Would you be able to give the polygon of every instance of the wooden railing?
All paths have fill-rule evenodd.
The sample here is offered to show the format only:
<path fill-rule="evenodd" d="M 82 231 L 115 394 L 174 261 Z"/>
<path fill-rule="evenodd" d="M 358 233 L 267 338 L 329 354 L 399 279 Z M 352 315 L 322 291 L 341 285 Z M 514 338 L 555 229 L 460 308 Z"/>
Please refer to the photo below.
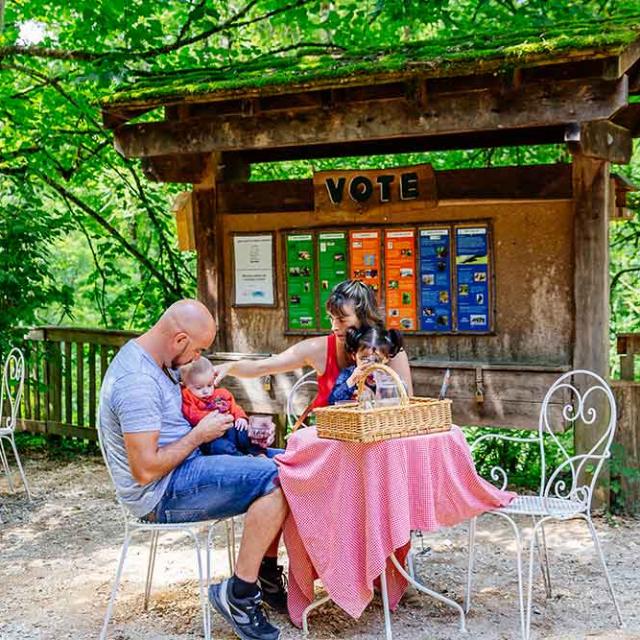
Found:
<path fill-rule="evenodd" d="M 620 483 L 621 498 L 627 513 L 640 514 L 640 381 L 635 374 L 637 360 L 640 360 L 640 333 L 624 333 L 617 336 L 617 352 L 620 359 L 620 380 L 612 380 L 612 386 L 618 408 L 618 421 L 615 440 L 614 460 L 612 464 L 613 473 L 617 476 L 616 480 Z"/>
<path fill-rule="evenodd" d="M 111 360 L 123 344 L 138 334 L 133 332 L 55 327 L 40 327 L 29 332 L 25 349 L 26 365 L 25 383 L 22 406 L 18 427 L 23 430 L 65 436 L 71 436 L 93 440 L 97 439 L 96 430 L 100 383 Z"/>
<path fill-rule="evenodd" d="M 640 333 L 623 333 L 617 335 L 617 351 L 620 361 L 620 379 L 623 380 L 633 381 L 635 378 L 635 370 L 636 356 L 640 357 Z"/>
<path fill-rule="evenodd" d="M 25 384 L 21 410 L 18 421 L 18 429 L 30 432 L 97 440 L 96 424 L 101 382 L 109 364 L 122 345 L 139 334 L 134 332 L 70 328 L 49 326 L 33 329 L 28 333 L 24 350 L 26 362 Z M 264 389 L 271 389 L 271 376 L 263 380 L 249 381 L 249 395 L 241 383 L 235 391 L 248 412 L 273 413 L 278 427 L 278 444 L 283 445 L 284 428 L 281 413 L 285 401 Z M 208 355 L 214 362 L 265 357 L 271 354 L 242 354 L 225 352 Z M 230 378 L 225 384 L 233 387 L 234 379 Z M 263 396 L 270 400 L 265 404 Z M 290 388 L 292 381 L 285 388 Z"/>

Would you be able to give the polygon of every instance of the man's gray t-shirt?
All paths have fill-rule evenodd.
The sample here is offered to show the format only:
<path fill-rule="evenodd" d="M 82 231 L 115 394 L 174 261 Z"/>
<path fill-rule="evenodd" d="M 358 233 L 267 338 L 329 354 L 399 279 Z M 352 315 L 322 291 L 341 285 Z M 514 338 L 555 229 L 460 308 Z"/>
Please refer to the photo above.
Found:
<path fill-rule="evenodd" d="M 180 388 L 136 341 L 130 340 L 118 353 L 108 368 L 101 387 L 99 417 L 101 433 L 111 472 L 114 478 L 118 495 L 136 517 L 141 517 L 153 510 L 160 500 L 168 484 L 172 471 L 161 479 L 145 485 L 138 484 L 131 475 L 123 434 L 155 431 L 159 432 L 158 446 L 163 447 L 183 437 L 191 428 L 181 411 L 182 400 Z M 187 459 L 201 453 L 196 449 Z M 177 381 L 177 372 L 172 371 L 173 377 Z"/>

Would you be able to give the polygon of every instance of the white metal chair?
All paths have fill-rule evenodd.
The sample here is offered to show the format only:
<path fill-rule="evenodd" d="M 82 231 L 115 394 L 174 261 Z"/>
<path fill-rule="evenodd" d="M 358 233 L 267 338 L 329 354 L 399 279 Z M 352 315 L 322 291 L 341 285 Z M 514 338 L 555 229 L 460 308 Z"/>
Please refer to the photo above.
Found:
<path fill-rule="evenodd" d="M 519 495 L 511 504 L 489 513 L 505 518 L 514 531 L 516 543 L 516 558 L 522 639 L 530 639 L 534 561 L 534 553 L 538 550 L 546 594 L 551 596 L 551 585 L 544 527 L 545 523 L 579 518 L 585 521 L 604 572 L 606 582 L 620 626 L 624 625 L 597 534 L 591 518 L 591 505 L 598 477 L 604 463 L 610 456 L 610 448 L 615 432 L 617 415 L 614 397 L 607 383 L 595 373 L 584 370 L 575 370 L 562 375 L 549 389 L 543 401 L 537 433 L 525 438 L 499 434 L 486 434 L 477 439 L 472 446 L 473 450 L 482 440 L 495 439 L 524 443 L 534 443 L 539 446 L 541 459 L 541 474 L 539 490 L 536 495 Z M 571 456 L 557 437 L 554 423 L 560 420 L 564 423 L 574 423 L 575 428 L 589 428 L 599 439 L 588 453 Z M 465 607 L 467 613 L 470 609 L 476 518 L 469 525 L 469 558 Z M 545 443 L 557 447 L 562 462 L 554 469 L 547 471 Z M 522 550 L 528 550 L 528 577 L 525 608 L 522 572 Z M 508 481 L 507 473 L 497 465 L 491 471 L 491 478 L 506 488 Z M 514 516 L 525 516 L 533 525 L 527 541 Z M 558 402 L 563 409 L 557 411 Z"/>
<path fill-rule="evenodd" d="M 3 374 L 0 392 L 0 462 L 7 476 L 10 491 L 14 490 L 11 474 L 3 441 L 6 440 L 10 443 L 27 496 L 30 502 L 32 498 L 28 484 L 17 449 L 14 435 L 23 392 L 25 369 L 24 356 L 18 348 L 13 348 L 9 353 L 3 365 Z M 4 417 L 5 401 L 5 395 L 8 403 L 8 414 Z"/>
<path fill-rule="evenodd" d="M 300 410 L 300 399 L 303 397 L 308 397 L 308 392 L 312 389 L 317 389 L 318 385 L 316 377 L 316 372 L 312 370 L 300 377 L 293 385 L 287 396 L 285 409 L 287 420 L 287 432 L 290 432 L 303 414 L 305 409 Z M 303 421 L 300 426 L 304 427 L 309 426 Z"/>
<path fill-rule="evenodd" d="M 199 590 L 203 619 L 204 640 L 211 640 L 211 621 L 207 590 L 211 577 L 211 551 L 214 529 L 217 524 L 224 522 L 226 526 L 228 558 L 230 573 L 233 573 L 235 566 L 235 534 L 233 518 L 181 523 L 150 523 L 135 517 L 130 513 L 118 495 L 117 489 L 107 456 L 100 428 L 98 427 L 98 438 L 102 455 L 116 493 L 116 498 L 122 513 L 125 531 L 114 583 L 111 592 L 99 640 L 105 640 L 129 545 L 134 534 L 138 532 L 147 532 L 151 534 L 151 541 L 145 586 L 144 610 L 147 611 L 151 589 L 159 535 L 164 532 L 177 531 L 185 533 L 193 540 L 196 552 L 199 583 Z M 207 532 L 205 552 L 206 556 L 206 574 L 203 573 L 202 546 L 199 532 Z"/>

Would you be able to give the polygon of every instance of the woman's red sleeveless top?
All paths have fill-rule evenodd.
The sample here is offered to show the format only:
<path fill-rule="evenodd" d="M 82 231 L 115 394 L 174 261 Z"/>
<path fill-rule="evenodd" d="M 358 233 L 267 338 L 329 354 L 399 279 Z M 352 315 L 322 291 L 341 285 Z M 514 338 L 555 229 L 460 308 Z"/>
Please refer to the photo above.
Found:
<path fill-rule="evenodd" d="M 338 363 L 336 347 L 336 335 L 332 333 L 327 337 L 327 352 L 324 373 L 318 377 L 318 392 L 316 397 L 312 403 L 311 408 L 322 407 L 327 406 L 329 397 L 339 375 L 340 371 Z"/>

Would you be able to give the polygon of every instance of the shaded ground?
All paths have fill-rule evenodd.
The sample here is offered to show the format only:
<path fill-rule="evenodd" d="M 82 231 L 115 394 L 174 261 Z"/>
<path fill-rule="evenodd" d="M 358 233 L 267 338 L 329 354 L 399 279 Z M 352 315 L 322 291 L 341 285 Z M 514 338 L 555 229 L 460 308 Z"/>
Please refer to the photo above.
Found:
<path fill-rule="evenodd" d="M 33 458 L 25 463 L 35 502 L 28 504 L 23 493 L 8 494 L 6 478 L 0 476 L 0 637 L 4 640 L 96 640 L 100 629 L 122 539 L 122 523 L 102 460 L 82 457 L 69 464 Z M 548 528 L 555 594 L 546 602 L 541 582 L 535 585 L 534 638 L 562 639 L 595 638 L 602 640 L 640 638 L 640 521 L 598 519 L 596 523 L 627 624 L 625 632 L 616 631 L 614 614 L 585 526 L 577 521 Z M 496 519 L 485 517 L 479 524 L 475 604 L 468 618 L 469 635 L 461 637 L 454 612 L 415 592 L 409 592 L 392 618 L 395 639 L 451 640 L 462 637 L 484 640 L 519 638 L 513 547 L 508 530 Z M 170 533 L 161 539 L 151 604 L 148 613 L 141 611 L 147 558 L 144 540 L 140 537 L 130 550 L 109 636 L 118 640 L 190 640 L 202 637 L 194 553 L 185 539 Z M 433 554 L 417 557 L 418 574 L 433 587 L 462 602 L 465 570 L 466 527 L 459 527 L 426 537 Z M 382 606 L 377 598 L 357 622 L 332 605 L 319 609 L 311 618 L 310 639 L 338 638 L 371 640 L 384 637 Z M 215 573 L 222 577 L 227 569 L 222 527 L 214 560 Z M 303 638 L 302 633 L 290 625 L 284 615 L 272 617 L 282 627 L 285 640 Z M 224 640 L 235 637 L 218 617 L 213 618 L 213 638 Z"/>

